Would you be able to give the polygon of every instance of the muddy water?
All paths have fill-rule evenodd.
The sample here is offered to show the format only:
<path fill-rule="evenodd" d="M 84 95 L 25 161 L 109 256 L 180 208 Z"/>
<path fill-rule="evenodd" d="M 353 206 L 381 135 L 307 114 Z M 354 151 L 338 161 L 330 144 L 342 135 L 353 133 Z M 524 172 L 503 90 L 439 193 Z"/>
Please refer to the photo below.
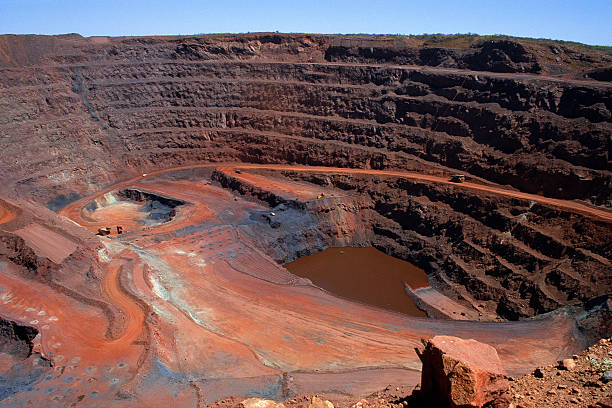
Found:
<path fill-rule="evenodd" d="M 410 315 L 425 317 L 424 313 L 418 309 L 412 300 L 405 292 L 405 282 L 413 288 L 428 286 L 427 276 L 423 271 L 410 263 L 390 256 L 372 247 L 361 248 L 343 247 L 341 248 L 329 248 L 321 252 L 303 257 L 284 265 L 293 274 L 310 279 L 314 284 L 339 296 Z"/>

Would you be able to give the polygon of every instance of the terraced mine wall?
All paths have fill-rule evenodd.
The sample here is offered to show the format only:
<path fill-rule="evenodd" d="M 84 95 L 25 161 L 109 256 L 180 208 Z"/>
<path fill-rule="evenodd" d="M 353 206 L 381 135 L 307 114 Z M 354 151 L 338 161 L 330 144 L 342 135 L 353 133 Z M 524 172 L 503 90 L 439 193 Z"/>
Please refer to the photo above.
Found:
<path fill-rule="evenodd" d="M 587 199 L 604 204 L 610 197 L 609 161 L 612 97 L 607 82 L 565 80 L 544 76 L 468 71 L 478 66 L 440 63 L 435 67 L 389 65 L 394 63 L 431 64 L 420 60 L 399 61 L 392 56 L 400 50 L 389 48 L 389 57 L 372 60 L 365 57 L 329 57 L 342 39 L 324 36 L 245 35 L 229 36 L 147 38 L 3 37 L 1 103 L 3 173 L 24 191 L 49 198 L 69 190 L 92 190 L 92 186 L 116 180 L 129 171 L 207 160 L 279 161 L 377 168 L 417 166 L 434 169 L 446 166 L 526 191 L 557 197 Z M 469 52 L 487 55 L 490 61 L 536 61 L 540 54 L 519 44 L 489 42 Z M 35 147 L 26 152 L 16 152 L 15 138 Z M 596 63 L 606 64 L 606 54 Z M 506 69 L 513 72 L 533 69 Z"/>
<path fill-rule="evenodd" d="M 524 200 L 474 194 L 451 187 L 422 183 L 400 178 L 381 181 L 378 177 L 360 177 L 341 175 L 321 175 L 287 171 L 282 173 L 289 180 L 300 180 L 319 185 L 323 188 L 335 187 L 348 194 L 312 202 L 307 205 L 282 198 L 267 191 L 261 191 L 222 172 L 215 172 L 213 178 L 227 188 L 271 205 L 276 217 L 267 218 L 276 232 L 257 234 L 261 249 L 281 264 L 332 246 L 374 246 L 396 257 L 407 260 L 427 271 L 431 286 L 475 311 L 487 311 L 505 319 L 516 320 L 548 312 L 568 304 L 581 303 L 610 293 L 612 282 L 610 271 L 609 223 L 584 216 L 550 208 Z"/>
<path fill-rule="evenodd" d="M 286 198 L 244 182 L 222 171 L 214 171 L 211 178 L 222 186 L 250 199 L 264 202 L 270 206 L 272 211 L 258 211 L 251 214 L 251 218 L 258 226 L 250 226 L 245 231 L 250 234 L 259 249 L 280 264 L 288 263 L 300 257 L 312 254 L 333 246 L 369 246 L 374 236 L 369 218 L 368 201 L 353 197 L 340 197 L 332 199 L 310 201 L 306 202 Z"/>
<path fill-rule="evenodd" d="M 485 43 L 467 50 L 412 48 L 386 42 L 327 36 L 254 34 L 193 37 L 109 38 L 3 36 L 0 42 L 0 132 L 0 177 L 8 182 L 0 188 L 45 203 L 64 197 L 79 197 L 112 183 L 150 171 L 190 163 L 235 161 L 319 165 L 361 168 L 410 170 L 441 175 L 464 171 L 470 179 L 507 185 L 521 191 L 609 206 L 612 192 L 609 152 L 612 146 L 612 86 L 607 81 L 579 80 L 560 65 L 550 64 L 552 53 L 568 61 L 584 60 L 590 69 L 611 63 L 607 54 L 560 51 L 505 41 Z M 506 319 L 518 319 L 610 292 L 610 224 L 521 201 L 469 194 L 446 188 L 403 181 L 391 182 L 335 177 L 331 184 L 366 197 L 349 208 L 359 217 L 360 233 L 333 240 L 324 237 L 335 227 L 322 225 L 319 248 L 337 242 L 374 245 L 424 268 L 438 288 L 472 305 L 480 302 Z M 296 250 L 274 257 L 286 261 L 302 253 Z"/>

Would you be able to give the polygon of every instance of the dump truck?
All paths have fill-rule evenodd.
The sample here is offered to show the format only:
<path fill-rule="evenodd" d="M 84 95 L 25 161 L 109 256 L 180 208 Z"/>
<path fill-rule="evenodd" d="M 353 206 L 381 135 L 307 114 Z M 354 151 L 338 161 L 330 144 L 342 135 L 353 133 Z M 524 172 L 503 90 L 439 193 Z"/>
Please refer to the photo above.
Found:
<path fill-rule="evenodd" d="M 111 229 L 108 227 L 104 227 L 102 228 L 98 228 L 98 231 L 96 235 L 102 236 L 106 236 L 111 234 Z"/>
<path fill-rule="evenodd" d="M 463 174 L 453 174 L 452 176 L 451 174 L 450 180 L 451 182 L 460 183 L 461 183 L 465 181 L 465 175 Z"/>

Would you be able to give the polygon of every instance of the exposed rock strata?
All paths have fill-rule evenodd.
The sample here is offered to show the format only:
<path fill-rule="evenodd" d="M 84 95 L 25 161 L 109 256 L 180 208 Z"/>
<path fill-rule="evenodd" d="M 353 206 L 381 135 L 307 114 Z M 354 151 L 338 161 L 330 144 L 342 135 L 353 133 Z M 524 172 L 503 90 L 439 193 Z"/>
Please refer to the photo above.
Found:
<path fill-rule="evenodd" d="M 612 101 L 608 84 L 527 75 L 476 73 L 448 69 L 443 61 L 400 61 L 434 66 L 425 68 L 376 65 L 366 57 L 354 57 L 340 64 L 329 64 L 325 58 L 343 39 L 323 36 L 250 35 L 191 38 L 143 38 L 95 40 L 73 37 L 3 37 L 4 67 L 0 95 L 4 107 L 0 125 L 6 137 L 2 149 L 7 177 L 18 183 L 19 189 L 49 200 L 58 195 L 91 190 L 91 186 L 122 178 L 120 169 L 139 169 L 206 160 L 282 161 L 315 164 L 408 168 L 417 160 L 430 169 L 442 164 L 527 191 L 566 198 L 590 199 L 605 204 L 610 198 L 609 150 Z M 495 55 L 512 63 L 531 64 L 544 56 L 517 42 L 485 42 L 481 47 L 461 52 L 467 55 Z M 12 139 L 31 145 L 35 139 L 37 147 L 17 155 Z M 453 50 L 422 49 L 417 53 L 459 53 Z M 486 65 L 455 65 L 464 69 L 494 69 Z M 373 61 L 380 64 L 394 63 L 393 57 Z M 358 47 L 368 47 L 368 41 L 350 43 Z M 27 44 L 29 51 L 14 48 Z"/>
<path fill-rule="evenodd" d="M 0 318 L 0 353 L 10 354 L 23 359 L 29 357 L 32 352 L 34 339 L 38 333 L 37 329 L 33 327 L 21 325 L 13 321 L 8 321 L 4 319 Z"/>
<path fill-rule="evenodd" d="M 374 232 L 355 236 L 352 245 L 372 244 L 395 256 L 408 260 L 424 269 L 429 274 L 430 284 L 454 299 L 461 301 L 476 312 L 489 311 L 513 320 L 551 311 L 563 305 L 580 302 L 610 293 L 612 286 L 609 260 L 612 256 L 608 240 L 611 225 L 581 216 L 547 208 L 533 203 L 484 195 L 478 196 L 449 187 L 415 182 L 407 179 L 385 180 L 363 177 L 305 175 L 288 171 L 285 175 L 291 179 L 303 179 L 322 186 L 333 186 L 356 197 L 351 211 L 358 213 L 361 230 Z M 322 225 L 321 230 L 332 234 L 336 230 Z M 309 209 L 317 218 L 317 208 Z"/>
<path fill-rule="evenodd" d="M 7 378 L 19 379 L 0 393 L 4 403 L 16 406 L 45 403 L 96 405 L 101 399 L 117 406 L 199 406 L 237 392 L 280 399 L 299 393 L 300 387 L 357 395 L 390 379 L 413 380 L 417 361 L 412 349 L 417 339 L 446 332 L 494 343 L 503 362 L 515 372 L 564 358 L 609 332 L 609 301 L 601 296 L 610 292 L 610 223 L 590 214 L 447 184 L 447 175 L 462 171 L 470 182 L 506 184 L 512 189 L 609 207 L 611 194 L 610 151 L 612 96 L 605 72 L 608 54 L 558 45 L 497 41 L 459 49 L 417 46 L 334 36 L 255 34 L 158 38 L 102 38 L 19 36 L 0 36 L 0 195 L 17 203 L 11 207 L 0 200 L 1 311 L 13 320 L 29 322 L 43 333 L 42 347 L 56 367 L 39 390 L 32 385 L 47 369 L 20 367 Z M 487 320 L 496 317 L 522 321 L 503 324 L 412 319 L 333 297 L 275 264 L 332 245 L 372 245 L 425 268 L 435 289 Z M 141 228 L 116 240 L 93 237 L 96 226 L 82 209 L 105 193 L 135 187 L 188 204 L 153 229 Z M 144 177 L 158 170 L 188 164 L 232 161 L 321 165 L 367 169 L 392 169 L 441 176 L 437 181 L 334 172 L 253 172 L 241 175 L 227 166 Z M 592 72 L 575 70 L 580 61 Z"/>

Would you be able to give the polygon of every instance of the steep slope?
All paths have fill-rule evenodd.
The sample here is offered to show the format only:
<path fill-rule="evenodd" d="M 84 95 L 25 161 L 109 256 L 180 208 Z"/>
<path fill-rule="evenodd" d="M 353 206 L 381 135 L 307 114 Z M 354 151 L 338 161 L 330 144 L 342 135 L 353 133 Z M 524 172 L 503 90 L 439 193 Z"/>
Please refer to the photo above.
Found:
<path fill-rule="evenodd" d="M 94 185 L 117 178 L 116 169 L 129 170 L 207 160 L 292 161 L 309 164 L 410 168 L 416 160 L 434 170 L 439 164 L 520 189 L 556 197 L 586 199 L 605 204 L 610 196 L 609 156 L 612 102 L 609 83 L 511 73 L 535 70 L 509 67 L 506 74 L 469 71 L 494 67 L 423 57 L 446 49 L 400 47 L 381 40 L 326 36 L 256 34 L 239 36 L 171 37 L 157 38 L 3 37 L 2 102 L 3 172 L 24 191 L 50 189 L 39 193 L 47 199 L 94 189 Z M 488 41 L 475 48 L 445 50 L 469 61 L 479 54 L 488 61 L 502 60 L 539 62 L 542 51 L 509 41 Z M 373 58 L 351 49 L 370 50 L 375 42 L 385 53 Z M 609 54 L 588 54 L 589 59 L 600 64 L 611 63 Z M 398 58 L 417 49 L 418 58 Z M 25 144 L 37 147 L 24 152 L 15 150 Z M 430 67 L 398 66 L 388 64 L 416 64 Z M 347 41 L 355 47 L 340 47 Z"/>

